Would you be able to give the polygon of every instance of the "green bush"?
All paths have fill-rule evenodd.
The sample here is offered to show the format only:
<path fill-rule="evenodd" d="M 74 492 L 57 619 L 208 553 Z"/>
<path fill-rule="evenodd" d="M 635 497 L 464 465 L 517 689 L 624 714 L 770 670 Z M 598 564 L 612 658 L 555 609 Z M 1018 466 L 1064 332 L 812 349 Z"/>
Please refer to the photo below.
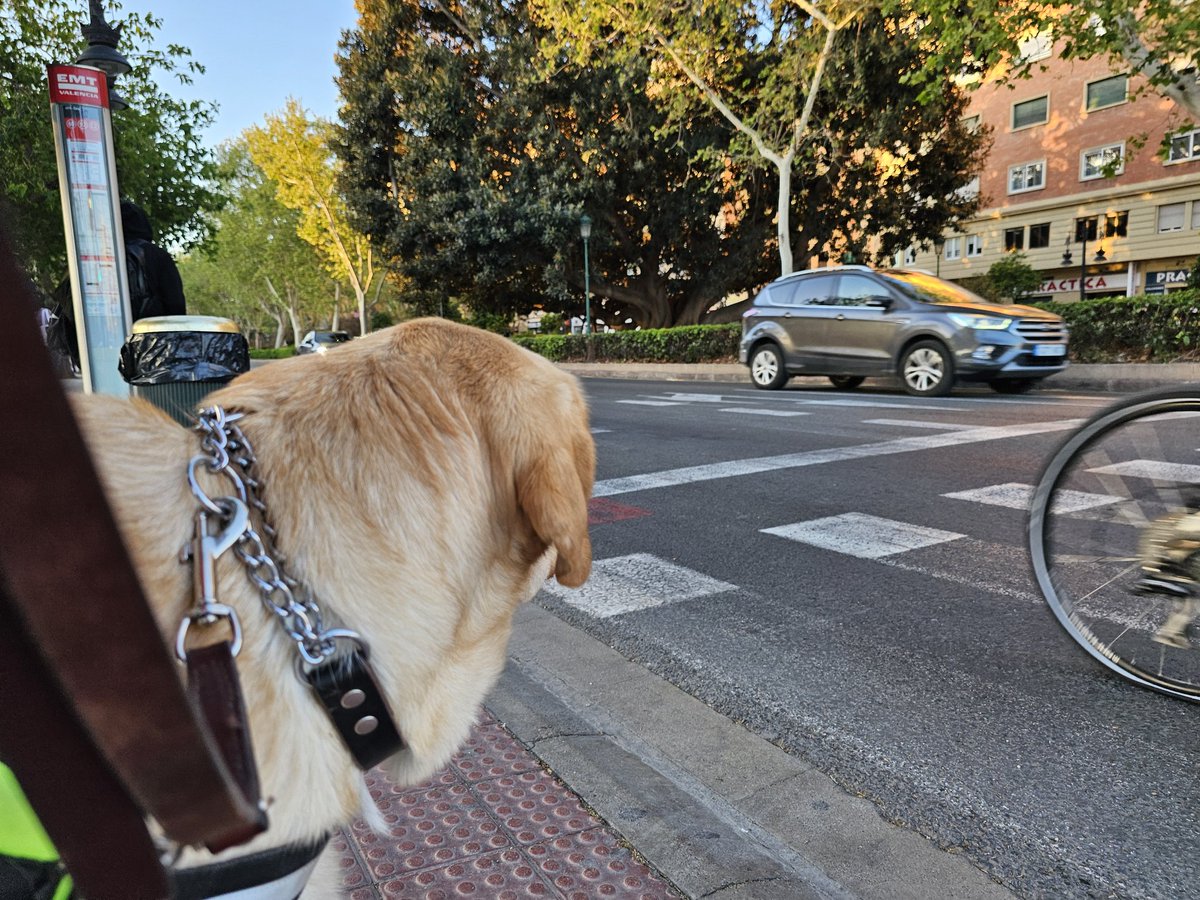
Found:
<path fill-rule="evenodd" d="M 740 323 L 717 325 L 684 326 L 673 328 L 598 333 L 591 336 L 594 362 L 674 362 L 678 363 L 731 362 L 736 361 L 741 332 Z M 520 335 L 512 339 L 517 343 L 555 362 L 582 362 L 587 360 L 587 339 L 582 335 Z"/>
<path fill-rule="evenodd" d="M 295 349 L 291 344 L 283 347 L 277 348 L 249 349 L 249 355 L 251 359 L 275 359 L 286 358 L 294 355 Z"/>
<path fill-rule="evenodd" d="M 1084 363 L 1137 362 L 1167 362 L 1194 359 L 1200 344 L 1200 290 L 1189 288 L 1166 295 L 1108 298 L 1070 302 L 1043 302 L 1032 304 L 1064 317 L 1070 329 L 1070 355 L 1073 361 Z"/>

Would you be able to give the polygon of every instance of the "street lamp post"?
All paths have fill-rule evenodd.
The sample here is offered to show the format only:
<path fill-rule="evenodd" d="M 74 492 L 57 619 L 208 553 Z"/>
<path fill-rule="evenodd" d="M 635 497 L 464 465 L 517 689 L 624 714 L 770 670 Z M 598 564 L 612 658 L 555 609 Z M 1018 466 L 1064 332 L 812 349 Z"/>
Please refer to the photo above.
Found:
<path fill-rule="evenodd" d="M 940 278 L 940 264 L 945 243 L 945 238 L 939 235 L 933 242 L 933 246 L 935 251 L 935 276 Z"/>
<path fill-rule="evenodd" d="M 585 285 L 585 316 L 583 330 L 585 335 L 590 335 L 591 331 L 590 302 L 590 276 L 589 253 L 589 241 L 593 220 L 586 213 L 580 216 L 579 226 L 580 234 L 583 241 L 584 275 Z"/>
<path fill-rule="evenodd" d="M 87 45 L 84 51 L 76 60 L 77 64 L 98 68 L 106 74 L 109 105 L 112 110 L 120 110 L 128 108 L 128 103 L 116 93 L 113 86 L 116 77 L 129 73 L 132 67 L 128 61 L 117 48 L 120 40 L 121 26 L 113 27 L 105 20 L 101 0 L 89 0 L 90 23 L 81 27 L 81 32 L 87 40 Z"/>
<path fill-rule="evenodd" d="M 1089 238 L 1096 239 L 1097 235 L 1097 220 L 1093 218 L 1085 218 L 1076 220 L 1076 230 L 1075 239 L 1081 243 L 1081 253 L 1079 287 L 1081 301 L 1086 299 L 1086 290 L 1087 242 Z M 1072 262 L 1071 244 L 1073 239 L 1068 235 L 1065 242 L 1065 247 L 1062 262 L 1062 266 L 1069 266 Z M 1102 245 L 1095 254 L 1094 261 L 1103 263 L 1106 259 Z"/>

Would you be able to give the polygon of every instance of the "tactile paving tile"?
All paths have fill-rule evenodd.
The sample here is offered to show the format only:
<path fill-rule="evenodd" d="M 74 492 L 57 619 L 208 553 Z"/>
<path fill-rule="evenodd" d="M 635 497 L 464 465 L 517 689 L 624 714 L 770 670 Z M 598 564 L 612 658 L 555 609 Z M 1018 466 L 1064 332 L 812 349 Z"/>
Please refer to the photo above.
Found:
<path fill-rule="evenodd" d="M 367 773 L 367 784 L 390 831 L 377 835 L 361 820 L 332 838 L 345 889 L 352 900 L 378 900 L 382 897 L 418 900 L 447 900 L 452 897 L 474 897 L 486 900 L 633 898 L 640 900 L 675 900 L 680 896 L 635 859 L 599 821 L 584 809 L 577 795 L 542 768 L 539 759 L 520 744 L 489 714 L 482 712 L 468 744 L 446 768 L 421 785 L 400 787 L 391 783 L 381 768 Z"/>
<path fill-rule="evenodd" d="M 433 866 L 444 866 L 454 861 L 488 852 L 511 847 L 511 842 L 489 811 L 476 800 L 466 785 L 460 782 L 452 785 L 442 785 L 426 791 L 408 792 L 389 798 L 379 806 L 389 826 L 388 834 L 380 835 L 356 826 L 353 831 L 355 841 L 372 877 L 379 880 Z"/>
<path fill-rule="evenodd" d="M 407 900 L 447 900 L 452 897 L 474 897 L 483 900 L 521 900 L 525 898 L 552 898 L 558 900 L 558 894 L 546 885 L 534 865 L 519 851 L 511 849 L 482 855 L 446 866 L 428 869 L 384 883 L 380 887 L 383 897 Z"/>
<path fill-rule="evenodd" d="M 364 889 L 369 892 L 363 894 L 363 898 L 371 898 L 373 894 L 369 887 L 370 878 L 365 871 L 361 861 L 350 847 L 351 839 L 346 832 L 342 831 L 335 834 L 330 841 L 330 852 L 336 854 L 336 865 L 341 878 L 341 886 L 344 891 L 353 891 L 357 894 L 357 889 Z"/>
<path fill-rule="evenodd" d="M 474 787 L 481 801 L 496 814 L 504 826 L 520 844 L 529 844 L 595 827 L 602 823 L 584 809 L 576 795 L 543 770 L 537 769 L 478 783 Z"/>
<path fill-rule="evenodd" d="M 468 782 L 478 781 L 539 768 L 535 757 L 498 724 L 477 726 L 463 747 L 451 762 L 451 766 Z"/>
<path fill-rule="evenodd" d="M 634 860 L 630 851 L 620 846 L 614 836 L 601 826 L 586 831 L 561 837 L 527 847 L 525 851 L 565 900 L 593 900 L 597 898 L 613 898 L 617 900 L 667 900 L 681 897 L 644 865 Z"/>

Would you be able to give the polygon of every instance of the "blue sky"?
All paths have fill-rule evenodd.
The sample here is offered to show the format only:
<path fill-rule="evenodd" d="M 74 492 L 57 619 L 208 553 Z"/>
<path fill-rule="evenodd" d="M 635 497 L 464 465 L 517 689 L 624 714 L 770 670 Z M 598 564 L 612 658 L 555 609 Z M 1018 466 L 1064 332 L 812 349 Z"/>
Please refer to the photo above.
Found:
<path fill-rule="evenodd" d="M 211 147 L 262 121 L 266 114 L 281 109 L 288 96 L 298 97 L 313 114 L 332 119 L 338 111 L 334 56 L 342 30 L 354 27 L 356 16 L 353 0 L 124 0 L 121 11 L 115 12 L 111 3 L 105 3 L 106 18 L 118 23 L 128 11 L 151 12 L 163 21 L 159 36 L 162 44 L 175 43 L 188 47 L 207 71 L 190 87 L 164 83 L 160 87 L 180 99 L 204 98 L 219 105 L 214 124 L 208 129 L 206 143 Z"/>

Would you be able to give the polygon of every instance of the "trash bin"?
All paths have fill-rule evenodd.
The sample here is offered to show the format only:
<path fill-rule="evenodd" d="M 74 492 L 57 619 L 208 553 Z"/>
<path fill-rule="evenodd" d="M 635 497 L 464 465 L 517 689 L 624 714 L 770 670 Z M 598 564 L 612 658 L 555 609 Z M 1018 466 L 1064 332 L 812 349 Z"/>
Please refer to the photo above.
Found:
<path fill-rule="evenodd" d="M 119 372 L 132 387 L 134 395 L 145 398 L 161 408 L 186 427 L 192 424 L 195 412 L 208 394 L 249 369 L 248 345 L 235 322 L 219 317 L 185 315 L 143 318 L 133 323 L 132 332 L 121 349 Z"/>

